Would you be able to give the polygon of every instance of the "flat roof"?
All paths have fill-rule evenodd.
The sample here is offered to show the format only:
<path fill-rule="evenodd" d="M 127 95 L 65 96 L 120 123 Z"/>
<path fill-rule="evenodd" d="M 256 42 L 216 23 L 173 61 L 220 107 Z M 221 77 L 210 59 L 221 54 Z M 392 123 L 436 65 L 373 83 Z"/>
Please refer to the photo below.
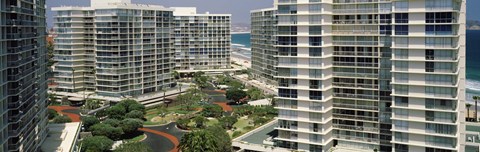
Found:
<path fill-rule="evenodd" d="M 240 140 L 240 141 L 244 141 L 250 143 L 256 144 L 263 145 L 263 141 L 271 137 L 275 137 L 278 135 L 278 131 L 276 130 L 275 129 L 276 123 L 273 123 L 260 130 L 259 131 L 252 134 L 248 136 L 247 136 Z"/>
<path fill-rule="evenodd" d="M 42 152 L 43 151 L 50 152 L 69 152 L 74 150 L 78 136 L 80 131 L 81 123 L 79 122 L 71 122 L 73 123 L 57 124 L 49 124 L 48 127 L 49 128 L 48 135 L 46 139 L 43 143 L 41 147 Z"/>

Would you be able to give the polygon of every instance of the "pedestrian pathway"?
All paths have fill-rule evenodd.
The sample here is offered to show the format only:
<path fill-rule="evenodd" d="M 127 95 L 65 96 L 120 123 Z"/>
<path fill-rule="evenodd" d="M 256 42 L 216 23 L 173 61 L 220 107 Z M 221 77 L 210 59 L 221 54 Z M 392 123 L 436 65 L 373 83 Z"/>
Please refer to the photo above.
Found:
<path fill-rule="evenodd" d="M 79 113 L 76 112 L 74 112 L 79 110 L 79 108 L 70 106 L 49 106 L 48 108 L 56 111 L 62 115 L 68 116 L 72 121 L 73 122 L 79 122 L 81 121 Z"/>
<path fill-rule="evenodd" d="M 221 108 L 222 106 L 223 111 L 230 112 L 234 111 L 233 110 L 233 108 L 225 102 L 214 102 L 214 104 L 216 104 L 220 106 Z"/>
<path fill-rule="evenodd" d="M 177 152 L 179 151 L 178 146 L 181 138 L 186 132 L 177 128 L 176 127 L 176 123 L 171 123 L 166 125 L 160 126 L 148 127 L 140 128 L 139 131 L 143 131 L 149 137 L 144 140 L 141 142 L 145 143 L 151 147 L 154 151 L 169 152 Z"/>

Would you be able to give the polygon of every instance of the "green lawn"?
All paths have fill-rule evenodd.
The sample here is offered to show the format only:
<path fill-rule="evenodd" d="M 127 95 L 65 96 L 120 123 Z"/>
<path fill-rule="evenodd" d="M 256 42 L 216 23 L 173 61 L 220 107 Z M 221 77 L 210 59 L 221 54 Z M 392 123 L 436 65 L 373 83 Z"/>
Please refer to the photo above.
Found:
<path fill-rule="evenodd" d="M 125 142 L 138 142 L 144 138 L 145 138 L 146 135 L 145 134 L 141 134 L 141 135 L 135 137 L 131 139 L 129 139 Z"/>

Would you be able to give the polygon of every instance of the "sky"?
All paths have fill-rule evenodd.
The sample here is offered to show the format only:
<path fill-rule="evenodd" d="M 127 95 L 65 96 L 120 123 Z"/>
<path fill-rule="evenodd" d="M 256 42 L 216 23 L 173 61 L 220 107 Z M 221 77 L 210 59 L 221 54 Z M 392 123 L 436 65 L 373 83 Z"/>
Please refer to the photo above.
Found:
<path fill-rule="evenodd" d="M 232 14 L 232 23 L 250 23 L 250 10 L 273 7 L 273 0 L 132 0 L 133 3 L 162 5 L 168 7 L 197 7 L 197 11 L 201 13 L 207 12 L 214 13 L 223 13 Z M 50 18 L 46 21 L 50 24 L 52 23 L 52 19 L 53 14 L 50 10 L 51 7 L 66 6 L 90 6 L 90 0 L 47 0 L 47 8 L 48 6 L 47 17 Z M 480 20 L 480 0 L 467 0 L 467 20 Z"/>

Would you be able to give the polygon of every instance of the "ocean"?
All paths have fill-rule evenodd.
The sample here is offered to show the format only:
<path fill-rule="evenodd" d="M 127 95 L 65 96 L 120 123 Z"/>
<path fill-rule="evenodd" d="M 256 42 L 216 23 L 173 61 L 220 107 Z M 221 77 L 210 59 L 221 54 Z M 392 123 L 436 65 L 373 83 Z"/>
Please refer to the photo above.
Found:
<path fill-rule="evenodd" d="M 467 79 L 466 83 L 467 91 L 467 100 L 471 102 L 473 94 L 474 95 L 480 95 L 480 30 L 467 30 L 466 35 L 466 50 L 467 50 L 466 54 L 467 61 L 466 59 L 467 70 L 466 75 Z"/>
<path fill-rule="evenodd" d="M 466 75 L 467 79 L 466 83 L 467 91 L 466 90 L 467 96 L 467 101 L 471 101 L 473 95 L 480 95 L 480 30 L 467 30 L 466 34 L 467 50 L 466 55 L 467 53 L 467 59 L 466 63 L 467 67 L 467 71 Z M 232 34 L 232 43 L 237 44 L 243 47 L 249 48 L 251 47 L 250 40 L 250 33 L 244 34 Z"/>

